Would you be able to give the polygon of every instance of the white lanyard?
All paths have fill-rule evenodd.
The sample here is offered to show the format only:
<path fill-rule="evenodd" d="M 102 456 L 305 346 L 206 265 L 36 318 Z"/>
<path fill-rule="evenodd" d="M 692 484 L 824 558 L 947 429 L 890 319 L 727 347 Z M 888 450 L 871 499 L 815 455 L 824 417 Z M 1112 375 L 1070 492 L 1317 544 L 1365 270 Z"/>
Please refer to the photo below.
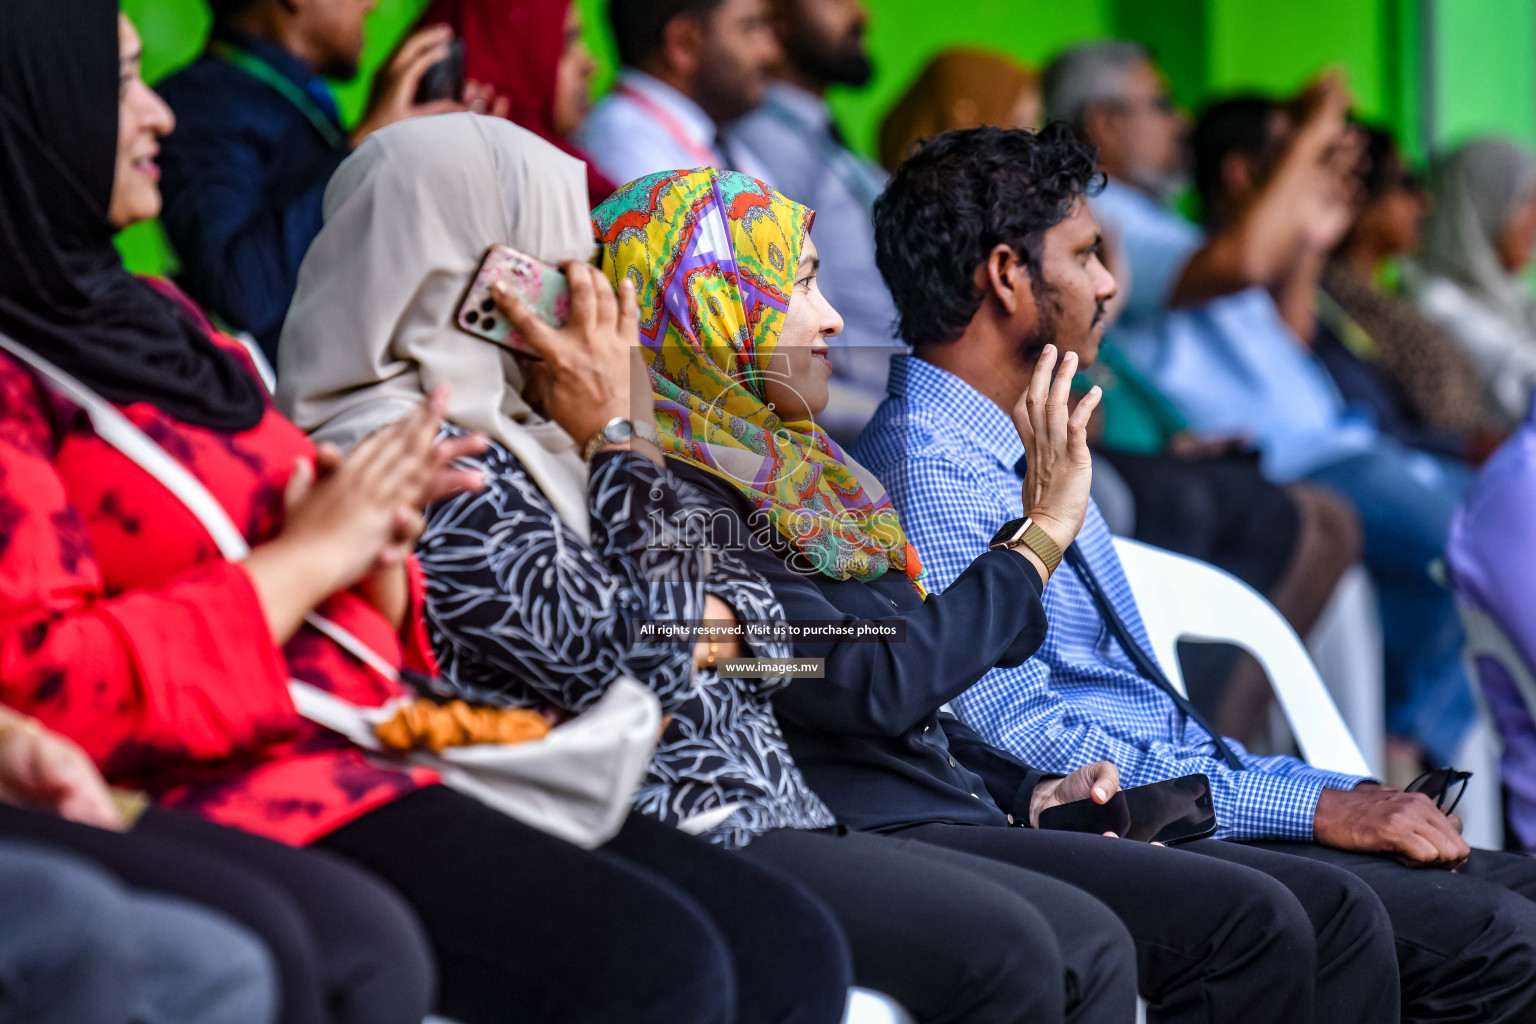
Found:
<path fill-rule="evenodd" d="M 98 436 L 159 482 L 198 519 L 227 561 L 243 561 L 250 554 L 250 547 L 219 501 L 207 489 L 201 481 L 111 404 L 82 382 L 8 336 L 0 332 L 0 349 L 35 369 L 62 395 L 85 411 Z M 305 615 L 305 621 L 392 683 L 400 682 L 399 671 L 346 629 L 313 611 Z"/>

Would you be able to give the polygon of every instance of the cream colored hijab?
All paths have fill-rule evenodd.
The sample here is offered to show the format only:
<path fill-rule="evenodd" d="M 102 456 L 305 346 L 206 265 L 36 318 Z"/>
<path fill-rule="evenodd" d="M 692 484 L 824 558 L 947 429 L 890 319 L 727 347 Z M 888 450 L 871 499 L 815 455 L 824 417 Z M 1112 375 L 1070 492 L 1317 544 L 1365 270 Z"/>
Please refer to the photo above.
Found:
<path fill-rule="evenodd" d="M 584 164 L 503 118 L 453 113 L 409 120 L 371 134 L 337 170 L 324 195 L 325 226 L 305 258 L 279 346 L 277 404 L 293 421 L 316 439 L 350 447 L 372 431 L 404 417 L 441 382 L 452 385 L 448 421 L 497 440 L 515 455 L 566 524 L 586 540 L 591 532 L 585 491 L 587 472 L 574 441 L 558 426 L 535 414 L 521 397 L 523 378 L 516 360 L 502 348 L 461 332 L 453 324 L 459 303 L 488 247 L 499 242 L 551 263 L 590 258 L 594 250 Z"/>

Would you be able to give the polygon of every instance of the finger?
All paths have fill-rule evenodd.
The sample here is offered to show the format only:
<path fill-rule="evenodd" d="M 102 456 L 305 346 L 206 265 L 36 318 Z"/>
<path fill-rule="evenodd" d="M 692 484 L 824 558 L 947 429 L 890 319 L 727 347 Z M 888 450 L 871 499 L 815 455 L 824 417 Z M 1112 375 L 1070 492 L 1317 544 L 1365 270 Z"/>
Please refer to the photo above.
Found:
<path fill-rule="evenodd" d="M 626 276 L 620 284 L 617 295 L 618 311 L 618 329 L 628 344 L 639 346 L 639 323 L 640 315 L 636 288 L 632 279 Z"/>
<path fill-rule="evenodd" d="M 1057 351 L 1054 345 L 1048 345 L 1044 347 L 1025 395 L 1031 424 L 1037 434 L 1041 431 L 1039 418 L 1043 413 L 1057 359 Z"/>
<path fill-rule="evenodd" d="M 1464 832 L 1462 818 L 1453 813 L 1446 816 L 1448 822 L 1458 835 Z"/>
<path fill-rule="evenodd" d="M 1050 429 L 1049 443 L 1056 445 L 1064 445 L 1067 439 L 1068 408 L 1072 383 L 1077 368 L 1078 358 L 1076 352 L 1068 351 L 1062 356 L 1060 368 L 1052 380 L 1046 403 L 1046 421 Z"/>
<path fill-rule="evenodd" d="M 562 265 L 561 269 L 566 274 L 571 292 L 570 311 L 570 323 L 577 328 L 583 336 L 582 343 L 589 346 L 595 328 L 597 309 L 596 298 L 591 279 L 586 272 L 589 268 L 586 264 L 572 260 Z"/>
<path fill-rule="evenodd" d="M 1091 790 L 1094 801 L 1101 804 L 1106 803 L 1120 788 L 1120 779 L 1118 769 L 1112 762 L 1100 762 L 1092 766 L 1091 785 Z"/>
<path fill-rule="evenodd" d="M 1112 831 L 1107 831 L 1103 833 L 1103 837 L 1114 838 L 1119 838 L 1118 834 Z"/>
<path fill-rule="evenodd" d="M 487 487 L 487 479 L 483 471 L 476 469 L 445 469 L 434 475 L 425 504 L 431 504 L 464 493 L 479 493 Z"/>
<path fill-rule="evenodd" d="M 485 436 L 477 434 L 468 434 L 447 437 L 435 443 L 434 450 L 439 465 L 446 466 L 460 459 L 480 455 L 488 449 L 489 441 Z"/>
<path fill-rule="evenodd" d="M 612 334 L 618 326 L 619 310 L 618 296 L 604 275 L 597 269 L 585 264 L 583 271 L 588 278 L 596 298 L 596 322 L 601 330 Z"/>
<path fill-rule="evenodd" d="M 1031 399 L 1030 391 L 1027 387 L 1017 401 L 1012 411 L 1012 418 L 1028 455 L 1031 451 L 1035 443 L 1035 434 L 1029 411 Z"/>
<path fill-rule="evenodd" d="M 391 63 L 392 68 L 402 68 L 419 58 L 421 54 L 435 48 L 441 48 L 446 56 L 447 45 L 453 36 L 453 28 L 447 24 L 437 24 L 423 29 L 410 35 L 401 46 Z"/>
<path fill-rule="evenodd" d="M 331 442 L 320 442 L 315 448 L 313 461 L 317 479 L 321 479 L 335 471 L 344 459 L 344 454 L 339 446 Z"/>
<path fill-rule="evenodd" d="M 510 98 L 505 96 L 497 95 L 493 101 L 490 112 L 491 116 L 504 119 L 510 117 Z"/>
<path fill-rule="evenodd" d="M 1095 385 L 1079 400 L 1076 408 L 1072 413 L 1069 419 L 1069 431 L 1074 438 L 1080 434 L 1085 438 L 1089 424 L 1094 412 L 1098 407 L 1102 399 L 1102 390 L 1099 386 Z"/>
<path fill-rule="evenodd" d="M 422 80 L 431 67 L 447 57 L 449 52 L 448 41 L 444 39 L 423 50 L 401 66 L 398 73 L 399 93 L 407 102 L 412 102 L 419 89 Z M 426 108 L 436 104 L 426 104 L 415 108 L 421 112 L 426 112 Z M 441 102 L 453 102 L 455 106 L 462 107 L 455 99 Z"/>
<path fill-rule="evenodd" d="M 1437 860 L 1439 855 L 1435 845 L 1426 838 L 1415 832 L 1401 837 L 1397 840 L 1397 848 L 1405 856 L 1414 862 L 1427 863 Z"/>
<path fill-rule="evenodd" d="M 295 462 L 284 491 L 284 511 L 290 513 L 300 505 L 310 492 L 315 478 L 315 470 L 313 464 L 308 460 L 300 458 Z"/>
<path fill-rule="evenodd" d="M 493 299 L 529 349 L 539 358 L 548 360 L 554 357 L 559 347 L 554 331 L 534 314 L 504 282 L 496 282 L 491 289 Z"/>

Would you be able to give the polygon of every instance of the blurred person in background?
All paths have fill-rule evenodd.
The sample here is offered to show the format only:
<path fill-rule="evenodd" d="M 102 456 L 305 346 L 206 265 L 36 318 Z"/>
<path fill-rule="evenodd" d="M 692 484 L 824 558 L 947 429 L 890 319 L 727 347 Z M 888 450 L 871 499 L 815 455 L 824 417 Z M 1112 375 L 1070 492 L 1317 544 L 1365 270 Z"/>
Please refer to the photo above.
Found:
<path fill-rule="evenodd" d="M 1339 419 L 1369 433 L 1369 446 L 1360 453 L 1312 466 L 1307 477 L 1349 498 L 1365 530 L 1365 559 L 1377 587 L 1385 640 L 1388 756 L 1405 783 L 1424 769 L 1452 764 L 1475 712 L 1460 655 L 1463 632 L 1449 592 L 1432 576 L 1431 565 L 1442 557 L 1455 505 L 1471 479 L 1465 463 L 1443 452 L 1465 447 L 1413 427 L 1405 404 L 1374 365 L 1352 353 L 1317 314 L 1321 274 L 1328 252 L 1351 220 L 1358 153 L 1342 149 L 1333 158 L 1324 153 L 1324 168 L 1343 160 L 1345 203 L 1334 213 L 1319 212 L 1321 221 L 1337 216 L 1334 241 L 1304 245 L 1286 279 L 1271 292 L 1290 332 L 1222 339 L 1231 349 L 1211 347 L 1210 355 L 1246 354 L 1250 371 L 1269 370 L 1280 383 L 1311 356 L 1323 367 Z M 1279 103 L 1258 96 L 1218 102 L 1203 115 L 1195 135 L 1196 173 L 1209 231 L 1219 232 L 1241 215 L 1287 149 L 1297 117 Z M 1295 393 L 1268 387 L 1246 414 L 1280 436 L 1307 422 Z M 1216 394 L 1244 386 L 1239 375 L 1208 381 Z M 1422 450 L 1409 443 L 1435 440 L 1435 446 Z M 1338 184 L 1324 180 L 1316 189 L 1332 189 Z"/>
<path fill-rule="evenodd" d="M 1476 364 L 1482 380 L 1486 413 L 1503 430 L 1523 423 L 1536 381 L 1536 304 L 1520 274 L 1530 265 L 1536 242 L 1536 153 L 1514 142 L 1494 137 L 1470 141 L 1434 165 L 1431 174 L 1431 208 L 1424 226 L 1423 252 L 1407 277 L 1410 293 L 1421 311 L 1452 334 Z"/>
<path fill-rule="evenodd" d="M 577 131 L 590 109 L 592 82 L 597 66 L 583 39 L 581 14 L 572 0 L 434 0 L 420 21 L 423 27 L 446 23 L 463 43 L 466 78 L 482 84 L 507 101 L 506 117 L 587 163 L 588 192 L 594 204 L 606 199 L 616 188 L 567 140 Z"/>
<path fill-rule="evenodd" d="M 608 12 L 622 66 L 614 91 L 596 105 L 572 140 L 608 180 L 622 184 L 661 170 L 703 167 L 734 168 L 760 176 L 762 171 L 750 154 L 733 147 L 722 133 L 726 125 L 757 107 L 764 99 L 768 72 L 781 57 L 771 22 L 769 0 L 612 0 Z"/>
<path fill-rule="evenodd" d="M 1189 178 L 1186 128 L 1150 59 L 1133 43 L 1100 43 L 1072 49 L 1053 62 L 1045 83 L 1047 112 L 1074 125 L 1094 145 L 1110 181 L 1093 207 L 1122 245 L 1131 271 L 1131 292 L 1114 333 L 1119 349 L 1166 394 L 1195 434 L 1206 439 L 1243 438 L 1257 447 L 1265 475 L 1281 485 L 1305 481 L 1331 489 L 1349 501 L 1365 530 L 1365 560 L 1379 588 L 1387 650 L 1389 706 L 1388 730 L 1407 772 L 1421 755 L 1440 766 L 1452 762 L 1474 712 L 1459 659 L 1461 632 L 1448 596 L 1430 577 L 1429 567 L 1442 553 L 1458 490 L 1457 467 L 1383 436 L 1370 416 L 1348 405 L 1312 349 L 1321 266 L 1351 224 L 1359 146 L 1346 119 L 1350 96 L 1337 76 L 1323 76 L 1287 107 L 1277 103 L 1219 105 L 1208 111 L 1193 139 L 1196 176 L 1205 216 L 1204 231 L 1167 206 L 1172 191 Z"/>
<path fill-rule="evenodd" d="M 756 176 L 789 199 L 817 210 L 817 235 L 825 264 L 820 280 L 829 301 L 846 314 L 848 329 L 834 341 L 833 395 L 822 423 L 840 443 L 851 444 L 884 396 L 890 356 L 894 350 L 895 309 L 874 260 L 872 205 L 886 183 L 884 171 L 849 148 L 825 98 L 829 87 L 864 87 L 872 77 L 873 65 L 865 44 L 868 15 L 864 0 L 771 0 L 772 21 L 782 55 L 771 71 L 764 102 L 730 129 L 731 147 L 750 153 L 761 173 Z"/>
<path fill-rule="evenodd" d="M 1330 253 L 1311 248 L 1299 258 L 1293 294 L 1286 297 L 1295 310 L 1287 313 L 1288 322 L 1325 368 L 1346 405 L 1384 434 L 1405 446 L 1447 458 L 1446 473 L 1464 487 L 1466 477 L 1454 463 L 1467 453 L 1471 438 L 1427 425 L 1415 412 L 1402 388 L 1378 361 L 1374 340 L 1333 300 L 1327 289 L 1306 291 L 1305 286 L 1321 280 Z M 1196 135 L 1197 161 L 1209 221 L 1243 205 L 1284 144 L 1292 120 L 1280 104 L 1268 97 L 1255 95 L 1230 98 L 1214 105 L 1203 116 Z M 1370 159 L 1368 133 L 1355 128 L 1363 152 L 1343 182 L 1354 191 L 1343 211 L 1351 228 L 1365 214 L 1365 235 L 1382 226 L 1382 209 L 1366 202 L 1364 172 Z M 1421 209 L 1411 201 L 1390 204 L 1392 211 L 1409 216 Z M 1386 219 L 1395 226 L 1390 212 Z"/>
<path fill-rule="evenodd" d="M 1353 223 L 1325 266 L 1318 308 L 1320 326 L 1329 329 L 1349 351 L 1378 369 L 1399 404 L 1405 426 L 1430 446 L 1438 442 L 1447 453 L 1480 461 L 1500 440 L 1500 424 L 1484 410 L 1478 367 L 1449 330 L 1423 314 L 1412 303 L 1389 288 L 1383 278 L 1397 268 L 1395 261 L 1412 258 L 1420 251 L 1421 223 L 1429 203 L 1422 179 L 1409 167 L 1392 135 L 1379 127 L 1364 128 L 1365 148 L 1359 172 L 1360 192 Z"/>
<path fill-rule="evenodd" d="M 1517 660 L 1530 670 L 1536 663 L 1536 484 L 1536 406 L 1530 415 L 1485 465 L 1460 506 L 1452 525 L 1447 555 L 1454 590 L 1462 600 L 1492 617 L 1513 645 Z M 1515 681 L 1507 666 L 1492 658 L 1478 657 L 1475 665 L 1478 687 L 1501 739 L 1500 776 L 1508 797 L 1507 812 L 1511 829 L 1521 848 L 1536 852 L 1536 714 L 1529 692 Z"/>
<path fill-rule="evenodd" d="M 880 160 L 886 169 L 893 173 L 919 140 L 947 131 L 987 126 L 1036 130 L 1044 124 L 1039 76 L 1004 54 L 966 47 L 943 50 L 927 64 L 882 120 L 879 139 Z"/>
<path fill-rule="evenodd" d="M 141 862 L 159 855 L 167 873 L 201 875 L 193 883 L 237 885 L 246 880 L 239 871 L 208 875 L 198 872 L 212 856 L 179 857 L 176 849 L 121 834 L 128 824 L 93 763 L 77 745 L 0 705 L 0 921 L 0 1020 L 30 1024 L 270 1024 L 279 1020 L 278 1007 L 285 1000 L 270 954 L 256 936 L 222 915 L 173 894 L 188 886 L 137 888 L 87 853 L 99 847 L 134 853 Z"/>
<path fill-rule="evenodd" d="M 356 76 L 364 45 L 364 23 L 374 0 L 210 0 L 214 25 L 206 53 L 160 83 L 159 91 L 176 115 L 177 125 L 160 146 L 159 165 L 163 171 L 164 227 L 180 261 L 179 282 L 196 302 L 236 330 L 252 334 L 271 363 L 303 256 L 321 226 L 321 197 L 333 171 L 357 143 L 377 128 L 405 118 L 465 108 L 459 97 L 421 104 L 414 101 L 423 75 L 449 53 L 451 31 L 438 26 L 410 36 L 377 77 L 371 102 L 359 126 L 348 132 L 326 79 L 347 80 Z M 484 103 L 485 91 L 478 88 L 462 99 Z"/>
<path fill-rule="evenodd" d="M 1348 504 L 1328 490 L 1299 481 L 1265 481 L 1245 430 L 1198 431 L 1153 374 L 1127 353 L 1145 345 L 1136 336 L 1146 319 L 1147 295 L 1176 264 L 1145 268 L 1143 233 L 1153 221 L 1118 216 L 1122 208 L 1149 209 L 1180 227 L 1177 215 L 1160 208 L 1187 183 L 1187 126 L 1143 50 L 1133 44 L 1107 42 L 1070 51 L 1050 66 L 1045 81 L 1047 116 L 1077 124 L 1080 133 L 1097 147 L 1110 183 L 1091 201 L 1100 218 L 1105 258 L 1123 284 L 1115 306 L 1105 312 L 1109 331 L 1101 356 L 1085 376 L 1104 390 L 1103 413 L 1095 424 L 1101 461 L 1121 476 L 1134 500 L 1136 515 L 1128 536 L 1215 564 L 1263 592 L 1302 636 L 1312 630 L 1343 574 L 1358 561 L 1361 543 L 1357 519 Z M 1267 732 L 1271 692 L 1255 662 L 1217 646 L 1189 652 L 1189 681 L 1198 704 L 1210 710 L 1219 729 L 1245 741 L 1259 741 Z"/>

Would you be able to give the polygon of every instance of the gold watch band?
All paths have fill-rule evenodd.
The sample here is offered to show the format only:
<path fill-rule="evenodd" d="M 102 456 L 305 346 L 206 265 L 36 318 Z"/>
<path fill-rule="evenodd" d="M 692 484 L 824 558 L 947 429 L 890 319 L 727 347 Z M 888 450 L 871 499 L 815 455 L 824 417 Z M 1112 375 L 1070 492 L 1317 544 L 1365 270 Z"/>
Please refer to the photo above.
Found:
<path fill-rule="evenodd" d="M 1048 534 L 1035 523 L 1031 521 L 1017 541 L 1008 546 L 1016 547 L 1024 546 L 1041 559 L 1047 571 L 1047 576 L 1053 575 L 1063 559 L 1063 551 Z"/>

